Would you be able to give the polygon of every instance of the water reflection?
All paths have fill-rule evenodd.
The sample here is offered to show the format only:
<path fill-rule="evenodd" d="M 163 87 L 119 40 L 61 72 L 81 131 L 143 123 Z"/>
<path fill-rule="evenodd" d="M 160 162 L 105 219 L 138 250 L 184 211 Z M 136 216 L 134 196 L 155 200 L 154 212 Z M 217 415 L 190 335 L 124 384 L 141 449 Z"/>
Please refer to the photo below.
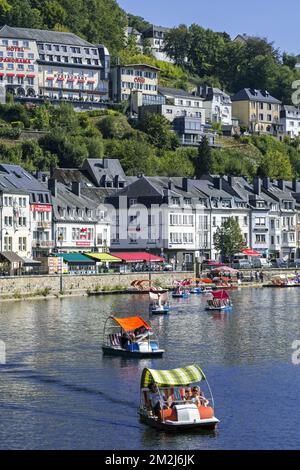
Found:
<path fill-rule="evenodd" d="M 192 296 L 187 299 L 173 299 L 170 315 L 152 317 L 149 313 L 147 298 L 143 296 L 111 296 L 28 302 L 4 303 L 0 305 L 0 323 L 1 339 L 6 342 L 7 364 L 0 367 L 0 436 L 1 448 L 44 449 L 50 448 L 67 449 L 110 449 L 114 448 L 129 449 L 299 448 L 298 423 L 300 382 L 298 370 L 291 363 L 291 343 L 300 337 L 300 329 L 298 303 L 300 292 L 296 289 L 251 289 L 232 292 L 234 307 L 231 313 L 211 313 L 205 311 L 206 296 Z M 222 421 L 218 430 L 214 435 L 199 434 L 170 435 L 148 428 L 138 421 L 139 387 L 140 376 L 144 367 L 167 369 L 197 362 L 204 368 L 213 390 L 216 404 L 216 416 Z M 138 314 L 150 321 L 160 337 L 161 346 L 167 351 L 162 359 L 136 361 L 115 357 L 102 357 L 101 340 L 104 322 L 108 315 L 128 316 Z"/>

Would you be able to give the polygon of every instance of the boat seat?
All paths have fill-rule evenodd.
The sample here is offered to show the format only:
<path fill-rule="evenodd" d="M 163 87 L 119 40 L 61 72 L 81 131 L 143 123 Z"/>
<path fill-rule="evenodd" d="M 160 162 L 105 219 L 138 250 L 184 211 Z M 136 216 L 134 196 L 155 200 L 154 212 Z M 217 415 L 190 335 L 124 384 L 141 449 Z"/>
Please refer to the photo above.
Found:
<path fill-rule="evenodd" d="M 112 346 L 120 346 L 120 334 L 110 334 L 109 337 L 110 342 Z"/>
<path fill-rule="evenodd" d="M 208 419 L 213 418 L 214 414 L 214 411 L 212 407 L 206 406 L 200 405 L 202 406 L 198 406 L 199 413 L 200 419 Z"/>
<path fill-rule="evenodd" d="M 160 416 L 159 416 L 161 421 L 165 420 L 176 421 L 178 420 L 176 408 L 170 408 L 166 409 L 160 410 Z"/>

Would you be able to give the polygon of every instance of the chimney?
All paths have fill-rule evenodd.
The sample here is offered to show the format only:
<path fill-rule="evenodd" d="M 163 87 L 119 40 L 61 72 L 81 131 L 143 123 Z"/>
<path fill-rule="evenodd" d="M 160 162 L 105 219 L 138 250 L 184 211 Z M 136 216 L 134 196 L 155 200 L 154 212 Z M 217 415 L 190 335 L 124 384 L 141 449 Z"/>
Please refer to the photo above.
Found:
<path fill-rule="evenodd" d="M 57 180 L 56 180 L 53 178 L 49 178 L 48 181 L 48 189 L 50 190 L 51 194 L 53 197 L 57 197 L 57 192 L 58 188 L 57 187 Z"/>
<path fill-rule="evenodd" d="M 256 176 L 255 176 L 253 180 L 253 185 L 254 193 L 259 196 L 261 193 L 261 181 L 260 177 Z"/>
<path fill-rule="evenodd" d="M 106 169 L 108 168 L 108 159 L 107 158 L 103 158 L 103 168 Z"/>
<path fill-rule="evenodd" d="M 277 181 L 278 187 L 280 190 L 284 190 L 284 180 L 282 179 L 278 179 Z"/>
<path fill-rule="evenodd" d="M 183 177 L 182 180 L 182 187 L 183 191 L 188 192 L 190 188 L 189 179 L 185 177 Z"/>
<path fill-rule="evenodd" d="M 265 190 L 269 190 L 270 186 L 270 178 L 266 177 L 264 177 L 263 180 L 263 186 Z"/>
<path fill-rule="evenodd" d="M 55 170 L 56 169 L 54 165 L 51 165 L 50 168 L 50 178 L 53 178 Z"/>
<path fill-rule="evenodd" d="M 168 190 L 171 190 L 173 185 L 172 186 L 172 182 L 169 178 L 168 183 Z"/>
<path fill-rule="evenodd" d="M 296 178 L 295 177 L 292 181 L 292 191 L 296 193 L 300 192 L 300 185 Z"/>
<path fill-rule="evenodd" d="M 222 188 L 222 177 L 214 177 L 213 180 L 213 184 L 215 189 L 221 190 Z"/>
<path fill-rule="evenodd" d="M 236 178 L 232 176 L 228 176 L 228 182 L 231 187 L 232 187 L 234 186 L 236 182 Z"/>
<path fill-rule="evenodd" d="M 81 183 L 79 182 L 74 182 L 76 181 L 72 182 L 72 186 L 71 189 L 74 194 L 80 197 L 81 195 Z"/>

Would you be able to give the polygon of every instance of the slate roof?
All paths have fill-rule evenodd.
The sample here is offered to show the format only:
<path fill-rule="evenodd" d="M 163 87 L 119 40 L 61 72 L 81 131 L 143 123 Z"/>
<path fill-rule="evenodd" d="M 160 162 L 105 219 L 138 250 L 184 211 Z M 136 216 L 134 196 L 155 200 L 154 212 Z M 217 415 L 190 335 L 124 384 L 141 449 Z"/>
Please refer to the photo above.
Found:
<path fill-rule="evenodd" d="M 50 193 L 47 187 L 37 179 L 31 174 L 18 165 L 10 164 L 0 163 L 0 189 L 3 192 L 8 190 L 13 193 L 30 194 L 30 202 L 45 202 L 50 203 Z M 46 196 L 44 201 L 39 201 L 38 196 L 36 199 L 35 196 L 39 194 L 48 195 L 48 201 L 46 201 Z"/>
<path fill-rule="evenodd" d="M 252 89 L 248 88 L 244 88 L 231 97 L 232 102 L 233 101 L 261 101 L 269 103 L 280 104 L 281 104 L 281 101 L 272 96 L 265 91 Z M 264 94 L 265 92 L 266 96 Z"/>
<path fill-rule="evenodd" d="M 158 89 L 159 93 L 164 94 L 162 95 L 167 95 L 183 97 L 191 97 L 194 99 L 202 100 L 203 99 L 198 96 L 196 96 L 182 89 L 179 89 L 164 87 L 159 86 Z"/>
<path fill-rule="evenodd" d="M 70 188 L 61 183 L 56 182 L 57 188 L 57 196 L 55 197 L 52 196 L 52 201 L 54 214 L 54 218 L 59 221 L 62 220 L 70 220 L 74 221 L 74 218 L 67 214 L 63 218 L 59 213 L 58 208 L 73 209 L 83 209 L 84 211 L 83 216 L 79 218 L 76 214 L 75 218 L 77 221 L 81 220 L 87 222 L 93 222 L 97 219 L 94 217 L 87 217 L 85 211 L 86 209 L 91 210 L 96 209 L 98 205 L 96 202 L 88 198 L 84 195 L 78 196 L 72 192 Z"/>
<path fill-rule="evenodd" d="M 30 40 L 36 40 L 37 42 L 63 44 L 67 45 L 82 46 L 95 47 L 94 45 L 72 33 L 66 32 L 60 32 L 38 29 L 24 28 L 12 27 L 5 25 L 0 30 L 0 37 L 3 38 L 21 39 Z"/>

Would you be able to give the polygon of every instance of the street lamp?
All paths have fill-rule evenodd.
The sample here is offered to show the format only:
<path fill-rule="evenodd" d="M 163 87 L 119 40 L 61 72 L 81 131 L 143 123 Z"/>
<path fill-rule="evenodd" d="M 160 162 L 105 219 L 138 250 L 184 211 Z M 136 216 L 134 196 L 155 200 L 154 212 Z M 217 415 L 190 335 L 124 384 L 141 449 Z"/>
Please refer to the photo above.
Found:
<path fill-rule="evenodd" d="M 150 249 L 148 248 L 146 248 L 146 251 L 149 255 L 149 261 L 148 259 L 149 263 L 149 290 L 151 290 L 152 279 L 151 276 L 151 256 Z"/>
<path fill-rule="evenodd" d="M 60 294 L 62 294 L 63 290 L 63 255 L 59 257 L 60 259 Z M 57 237 L 57 240 L 60 244 L 61 249 L 60 251 L 62 255 L 63 234 L 62 236 L 61 232 Z"/>

